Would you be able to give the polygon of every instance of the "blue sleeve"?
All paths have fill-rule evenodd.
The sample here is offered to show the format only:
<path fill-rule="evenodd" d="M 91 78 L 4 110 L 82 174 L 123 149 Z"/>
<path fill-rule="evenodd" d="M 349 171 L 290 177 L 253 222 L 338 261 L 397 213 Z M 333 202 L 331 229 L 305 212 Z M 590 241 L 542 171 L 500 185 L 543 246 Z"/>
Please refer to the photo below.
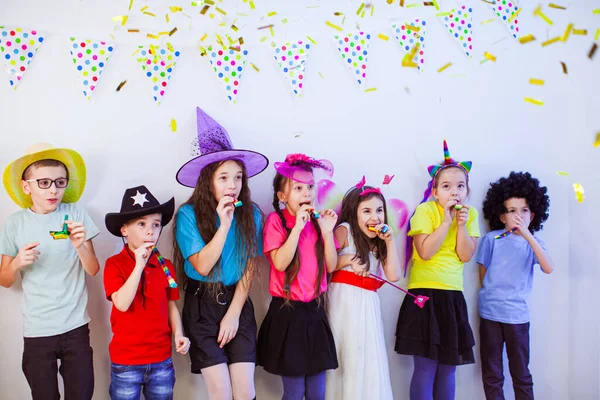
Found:
<path fill-rule="evenodd" d="M 261 212 L 257 205 L 254 205 L 254 217 L 256 229 L 257 233 L 256 240 L 257 249 L 256 256 L 263 256 L 263 220 Z"/>
<path fill-rule="evenodd" d="M 205 243 L 199 232 L 196 224 L 196 220 L 192 206 L 188 205 L 184 205 L 178 210 L 176 217 L 176 230 L 175 234 L 177 243 L 185 260 L 192 255 L 197 253 L 202 250 L 205 245 Z"/>
<path fill-rule="evenodd" d="M 493 236 L 490 234 L 486 234 L 482 239 L 478 249 L 477 257 L 476 258 L 476 262 L 483 265 L 484 267 L 488 268 L 491 262 L 492 255 L 493 251 Z"/>
<path fill-rule="evenodd" d="M 547 252 L 547 248 L 544 241 L 538 237 L 536 236 L 534 236 L 534 237 L 543 249 L 546 253 Z M 533 250 L 531 250 L 533 254 L 533 261 L 533 265 L 539 265 L 539 262 L 535 254 L 536 253 L 533 253 Z"/>
<path fill-rule="evenodd" d="M 11 257 L 15 257 L 18 253 L 18 247 L 15 241 L 15 237 L 13 225 L 12 220 L 8 219 L 4 225 L 0 241 L 0 253 Z"/>

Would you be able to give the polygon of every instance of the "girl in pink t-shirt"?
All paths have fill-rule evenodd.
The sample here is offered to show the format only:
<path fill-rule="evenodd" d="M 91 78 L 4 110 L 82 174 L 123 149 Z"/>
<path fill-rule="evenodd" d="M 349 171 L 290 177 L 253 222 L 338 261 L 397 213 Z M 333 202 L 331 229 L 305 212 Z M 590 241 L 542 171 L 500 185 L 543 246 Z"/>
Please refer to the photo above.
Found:
<path fill-rule="evenodd" d="M 334 166 L 327 160 L 316 160 L 302 154 L 291 154 L 282 162 L 275 163 L 276 175 L 273 182 L 274 194 L 273 204 L 275 211 L 268 216 L 264 226 L 264 242 L 263 249 L 270 263 L 270 278 L 269 291 L 273 297 L 267 314 L 260 329 L 257 344 L 258 363 L 268 372 L 282 376 L 285 399 L 325 399 L 325 371 L 338 366 L 334 340 L 324 309 L 322 295 L 327 289 L 326 273 L 336 269 L 338 245 L 332 232 L 338 217 L 333 210 L 324 210 L 318 213 L 313 209 L 316 196 L 313 169 L 321 169 L 331 178 Z"/>

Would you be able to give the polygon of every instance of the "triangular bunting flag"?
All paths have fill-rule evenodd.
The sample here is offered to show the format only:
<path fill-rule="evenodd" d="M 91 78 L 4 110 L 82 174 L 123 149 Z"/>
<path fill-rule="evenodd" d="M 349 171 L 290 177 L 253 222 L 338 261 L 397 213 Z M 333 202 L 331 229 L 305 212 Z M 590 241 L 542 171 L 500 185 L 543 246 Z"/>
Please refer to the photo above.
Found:
<path fill-rule="evenodd" d="M 10 84 L 15 90 L 22 77 L 45 38 L 34 30 L 24 30 L 21 28 L 15 28 L 11 29 L 0 26 L 0 54 L 8 72 Z"/>
<path fill-rule="evenodd" d="M 446 28 L 453 38 L 460 46 L 464 53 L 469 59 L 472 58 L 473 45 L 472 40 L 472 8 L 463 5 L 458 9 L 452 9 L 449 15 L 445 15 L 440 17 Z"/>
<path fill-rule="evenodd" d="M 392 27 L 395 33 L 396 38 L 403 51 L 404 57 L 409 58 L 412 54 L 412 60 L 408 59 L 408 65 L 403 58 L 403 66 L 415 66 L 419 69 L 418 70 L 423 71 L 425 56 L 425 47 L 426 21 L 417 18 L 398 24 L 393 24 Z"/>
<path fill-rule="evenodd" d="M 517 39 L 520 37 L 519 30 L 519 18 L 516 16 L 520 13 L 521 9 L 518 5 L 514 0 L 495 0 L 495 4 L 491 6 L 498 17 L 506 27 L 510 29 L 513 38 Z"/>
<path fill-rule="evenodd" d="M 138 57 L 136 60 L 140 63 L 145 74 L 152 81 L 154 101 L 159 105 L 164 97 L 177 60 L 180 55 L 179 51 L 174 49 L 169 43 L 165 49 L 161 46 L 152 45 L 138 46 L 139 50 L 134 53 L 134 57 Z"/>
<path fill-rule="evenodd" d="M 295 97 L 297 98 L 301 97 L 304 85 L 305 73 L 307 57 L 308 53 L 311 48 L 310 44 L 300 40 L 295 42 L 288 42 L 281 46 L 274 45 L 274 57 L 279 67 L 284 74 L 291 86 Z"/>
<path fill-rule="evenodd" d="M 349 69 L 359 85 L 364 85 L 366 78 L 368 51 L 370 43 L 371 35 L 364 32 L 356 32 L 358 33 L 337 34 L 333 36 L 337 48 L 340 54 L 342 59 Z"/>
<path fill-rule="evenodd" d="M 207 55 L 220 84 L 226 91 L 227 97 L 234 105 L 236 102 L 240 81 L 246 65 L 248 50 L 244 49 L 235 50 L 233 49 L 223 49 L 217 45 L 207 47 Z"/>
<path fill-rule="evenodd" d="M 83 96 L 89 99 L 92 93 L 95 89 L 106 64 L 114 49 L 113 45 L 102 42 L 93 42 L 90 40 L 76 40 L 73 36 L 69 39 L 72 42 L 70 52 L 79 75 L 82 86 L 82 90 Z"/>

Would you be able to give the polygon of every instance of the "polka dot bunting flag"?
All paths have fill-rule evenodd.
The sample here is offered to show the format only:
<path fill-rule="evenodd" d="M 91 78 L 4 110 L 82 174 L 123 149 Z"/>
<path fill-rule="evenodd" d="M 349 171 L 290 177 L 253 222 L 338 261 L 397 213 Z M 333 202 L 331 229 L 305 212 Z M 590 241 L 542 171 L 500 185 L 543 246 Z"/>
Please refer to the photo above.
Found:
<path fill-rule="evenodd" d="M 365 83 L 366 79 L 368 52 L 371 36 L 370 34 L 363 32 L 357 32 L 355 33 L 348 33 L 344 35 L 339 35 L 337 34 L 333 36 L 335 43 L 343 61 L 351 71 L 352 75 L 361 87 Z"/>
<path fill-rule="evenodd" d="M 418 70 L 423 71 L 424 69 L 425 55 L 425 49 L 426 21 L 416 18 L 400 24 L 393 24 L 392 28 L 395 34 L 396 38 L 402 49 L 404 55 L 409 54 L 418 43 L 419 47 L 412 61 L 417 65 Z"/>
<path fill-rule="evenodd" d="M 274 57 L 278 66 L 281 70 L 292 88 L 295 99 L 301 97 L 304 85 L 307 56 L 311 48 L 310 44 L 300 40 L 295 42 L 288 42 L 281 46 L 274 45 Z"/>
<path fill-rule="evenodd" d="M 137 46 L 141 50 L 133 54 L 140 63 L 145 74 L 151 81 L 153 89 L 153 97 L 155 102 L 159 105 L 163 99 L 169 84 L 170 79 L 180 53 L 171 46 L 165 48 L 155 45 Z"/>
<path fill-rule="evenodd" d="M 40 33 L 35 30 L 24 30 L 21 28 L 6 28 L 0 25 L 0 54 L 4 63 L 9 76 L 10 85 L 15 89 L 22 78 L 38 49 L 45 39 Z"/>
<path fill-rule="evenodd" d="M 238 51 L 231 49 L 223 49 L 218 46 L 207 46 L 207 53 L 211 64 L 220 84 L 226 91 L 227 97 L 232 104 L 236 104 L 237 94 L 238 94 L 240 81 L 246 65 L 248 50 L 242 49 Z"/>
<path fill-rule="evenodd" d="M 472 58 L 473 47 L 472 38 L 472 8 L 463 5 L 458 9 L 453 9 L 449 15 L 442 16 L 440 17 L 443 23 L 452 37 L 460 46 L 464 53 L 469 59 Z"/>
<path fill-rule="evenodd" d="M 519 12 L 520 8 L 514 0 L 495 0 L 495 4 L 491 6 L 498 17 L 506 27 L 510 29 L 513 38 L 517 39 L 520 37 L 519 30 L 519 17 L 514 15 Z"/>
<path fill-rule="evenodd" d="M 92 93 L 95 89 L 106 64 L 114 49 L 114 46 L 105 42 L 94 42 L 90 40 L 78 40 L 71 36 L 70 52 L 78 73 L 82 86 L 82 92 L 83 96 L 89 99 Z"/>

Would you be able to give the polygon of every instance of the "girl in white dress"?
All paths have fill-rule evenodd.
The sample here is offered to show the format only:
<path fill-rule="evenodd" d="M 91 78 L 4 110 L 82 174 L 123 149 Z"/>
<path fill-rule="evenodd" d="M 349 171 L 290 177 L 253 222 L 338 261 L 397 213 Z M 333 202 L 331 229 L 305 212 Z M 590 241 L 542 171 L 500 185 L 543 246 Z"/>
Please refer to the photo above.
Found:
<path fill-rule="evenodd" d="M 388 280 L 397 281 L 400 276 L 400 263 L 391 227 L 387 226 L 387 212 L 385 200 L 379 189 L 368 186 L 357 185 L 346 193 L 342 202 L 341 222 L 334 232 L 336 239 L 340 245 L 336 270 L 333 274 L 328 291 L 328 312 L 330 325 L 335 341 L 339 367 L 335 370 L 327 370 L 326 383 L 326 400 L 393 400 L 379 298 L 376 292 L 384 282 L 369 276 L 373 274 L 382 277 L 382 271 Z"/>

